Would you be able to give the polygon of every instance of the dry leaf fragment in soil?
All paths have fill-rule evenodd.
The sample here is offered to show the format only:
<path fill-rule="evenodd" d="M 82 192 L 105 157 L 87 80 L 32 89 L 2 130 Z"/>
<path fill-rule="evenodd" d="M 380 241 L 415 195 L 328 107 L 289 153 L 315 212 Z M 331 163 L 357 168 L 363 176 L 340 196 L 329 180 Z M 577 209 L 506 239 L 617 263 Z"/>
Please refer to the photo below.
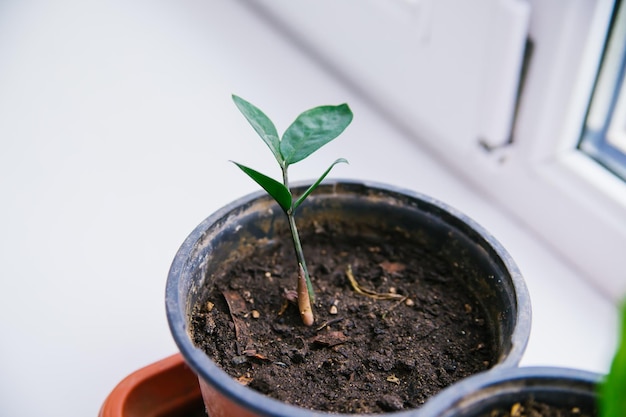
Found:
<path fill-rule="evenodd" d="M 397 262 L 394 262 L 384 261 L 379 264 L 383 270 L 387 273 L 391 275 L 396 274 L 402 271 L 406 268 L 405 264 Z"/>
<path fill-rule="evenodd" d="M 333 331 L 319 334 L 308 340 L 315 344 L 329 347 L 333 347 L 346 342 L 349 338 L 341 331 Z"/>
<path fill-rule="evenodd" d="M 405 296 L 395 293 L 390 292 L 386 293 L 379 293 L 375 291 L 365 288 L 361 287 L 354 276 L 351 266 L 349 264 L 346 271 L 346 275 L 354 291 L 358 294 L 379 300 L 401 300 L 406 298 Z"/>
<path fill-rule="evenodd" d="M 248 327 L 242 317 L 247 314 L 247 307 L 245 301 L 237 291 L 224 291 L 223 294 L 228 306 L 231 318 L 234 324 L 236 338 L 237 352 L 239 355 L 243 355 L 245 351 L 253 350 L 252 343 Z"/>

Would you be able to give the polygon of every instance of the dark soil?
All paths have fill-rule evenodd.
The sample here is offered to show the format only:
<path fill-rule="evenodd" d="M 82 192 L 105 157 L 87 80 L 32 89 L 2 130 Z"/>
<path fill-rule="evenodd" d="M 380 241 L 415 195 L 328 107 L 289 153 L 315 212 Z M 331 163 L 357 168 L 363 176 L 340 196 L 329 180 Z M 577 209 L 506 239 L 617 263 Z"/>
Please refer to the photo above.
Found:
<path fill-rule="evenodd" d="M 287 301 L 283 294 L 296 286 L 296 262 L 290 240 L 269 242 L 251 255 L 231 266 L 197 307 L 192 320 L 193 340 L 227 372 L 242 383 L 269 396 L 297 406 L 336 413 L 378 413 L 419 407 L 428 398 L 450 384 L 466 376 L 490 368 L 497 359 L 495 340 L 484 309 L 465 286 L 462 268 L 454 268 L 449 261 L 414 244 L 403 244 L 403 235 L 389 236 L 383 241 L 358 240 L 329 235 L 324 229 L 302 239 L 316 294 L 315 306 L 316 322 L 312 327 L 302 326 L 296 306 Z M 378 300 L 357 294 L 350 285 L 346 272 L 349 265 L 361 287 L 381 293 L 394 293 L 400 297 L 390 300 Z"/>
<path fill-rule="evenodd" d="M 494 410 L 480 417 L 591 417 L 596 415 L 585 412 L 578 407 L 569 407 L 553 405 L 531 399 L 526 401 L 513 404 L 510 408 Z"/>

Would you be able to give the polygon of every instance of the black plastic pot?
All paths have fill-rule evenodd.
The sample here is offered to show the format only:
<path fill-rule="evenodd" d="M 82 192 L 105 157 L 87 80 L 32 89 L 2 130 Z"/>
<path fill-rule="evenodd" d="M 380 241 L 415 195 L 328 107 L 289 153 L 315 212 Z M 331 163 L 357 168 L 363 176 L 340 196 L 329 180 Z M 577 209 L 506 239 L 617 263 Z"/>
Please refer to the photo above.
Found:
<path fill-rule="evenodd" d="M 510 410 L 517 403 L 523 403 L 531 399 L 535 401 L 566 409 L 578 408 L 583 415 L 597 416 L 596 401 L 596 386 L 601 377 L 599 374 L 575 369 L 552 367 L 522 367 L 520 368 L 502 368 L 472 376 L 452 385 L 430 399 L 420 410 L 419 417 L 476 417 L 489 416 L 493 410 Z"/>
<path fill-rule="evenodd" d="M 299 209 L 298 218 L 299 226 L 313 223 L 313 219 L 345 223 L 346 233 L 374 234 L 381 230 L 404 230 L 418 244 L 446 253 L 456 266 L 466 272 L 468 287 L 485 307 L 496 338 L 499 357 L 495 367 L 512 367 L 518 364 L 525 349 L 530 332 L 531 314 L 529 295 L 519 270 L 505 249 L 488 233 L 471 219 L 447 205 L 427 196 L 381 184 L 352 181 L 327 181 L 318 188 Z M 187 238 L 176 255 L 168 276 L 166 292 L 166 309 L 171 332 L 185 360 L 198 375 L 210 417 L 231 416 L 272 416 L 276 417 L 327 416 L 331 414 L 307 410 L 279 402 L 241 385 L 225 373 L 202 351 L 194 346 L 188 334 L 189 315 L 195 303 L 211 283 L 212 274 L 221 263 L 235 259 L 245 251 L 245 247 L 263 238 L 271 238 L 277 229 L 286 227 L 285 217 L 278 206 L 263 192 L 257 192 L 242 198 L 221 209 L 202 222 Z M 305 190 L 308 184 L 301 184 L 293 188 L 294 195 L 298 195 Z M 397 417 L 413 415 L 414 411 L 394 413 Z"/>

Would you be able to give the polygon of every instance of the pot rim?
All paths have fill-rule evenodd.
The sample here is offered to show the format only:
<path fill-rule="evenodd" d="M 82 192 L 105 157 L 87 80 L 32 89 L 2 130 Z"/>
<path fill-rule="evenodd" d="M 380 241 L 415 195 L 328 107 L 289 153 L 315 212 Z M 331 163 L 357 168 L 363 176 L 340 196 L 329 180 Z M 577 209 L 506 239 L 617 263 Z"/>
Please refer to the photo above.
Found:
<path fill-rule="evenodd" d="M 603 379 L 602 374 L 591 371 L 566 367 L 552 366 L 525 366 L 509 368 L 495 368 L 466 378 L 449 386 L 428 400 L 420 409 L 419 417 L 437 417 L 446 416 L 458 408 L 467 407 L 473 404 L 480 403 L 483 399 L 505 394 L 523 392 L 524 387 L 531 389 L 543 388 L 550 389 L 558 388 L 560 383 L 567 381 L 572 384 L 572 392 L 580 392 L 592 389 Z"/>
<path fill-rule="evenodd" d="M 170 330 L 181 353 L 193 371 L 230 399 L 241 402 L 245 407 L 268 416 L 281 417 L 290 417 L 345 415 L 311 410 L 287 404 L 259 393 L 240 384 L 224 371 L 201 350 L 195 346 L 189 337 L 186 320 L 178 293 L 180 277 L 187 263 L 188 256 L 208 227 L 238 207 L 249 204 L 256 199 L 267 196 L 266 191 L 260 190 L 248 194 L 235 200 L 219 209 L 201 222 L 188 236 L 178 250 L 172 263 L 168 274 L 165 297 L 167 318 Z M 495 237 L 470 217 L 441 201 L 416 191 L 378 182 L 347 179 L 327 179 L 320 185 L 327 186 L 346 185 L 400 194 L 415 200 L 419 200 L 449 215 L 475 231 L 484 241 L 488 243 L 499 257 L 509 274 L 515 293 L 515 300 L 517 311 L 516 320 L 511 337 L 511 348 L 506 358 L 491 369 L 514 367 L 518 365 L 528 342 L 531 323 L 531 309 L 529 292 L 519 269 L 508 252 Z M 389 413 L 399 417 L 414 416 L 417 409 Z M 291 188 L 306 187 L 314 181 L 300 181 L 292 183 Z M 372 415 L 350 414 L 351 417 L 368 416 Z"/>

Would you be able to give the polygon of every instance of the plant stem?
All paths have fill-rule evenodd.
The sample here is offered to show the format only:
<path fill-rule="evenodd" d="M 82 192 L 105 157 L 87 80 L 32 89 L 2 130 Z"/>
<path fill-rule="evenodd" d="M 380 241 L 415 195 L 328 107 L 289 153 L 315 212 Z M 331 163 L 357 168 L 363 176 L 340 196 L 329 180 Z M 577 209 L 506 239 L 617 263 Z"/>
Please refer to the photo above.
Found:
<path fill-rule="evenodd" d="M 293 214 L 288 214 L 290 229 L 292 234 L 292 238 L 298 262 L 302 269 L 306 282 L 306 286 L 309 297 L 314 304 L 315 297 L 307 267 L 297 229 L 295 221 Z"/>
<path fill-rule="evenodd" d="M 293 202 L 292 207 L 287 212 L 288 221 L 292 237 L 293 244 L 299 266 L 298 275 L 298 286 L 297 290 L 298 296 L 298 303 L 301 316 L 305 325 L 309 326 L 313 324 L 314 318 L 311 306 L 315 300 L 315 296 L 306 263 L 294 216 L 293 207 Z M 286 188 L 289 189 L 289 184 L 288 180 L 287 167 L 283 167 L 283 182 Z"/>

